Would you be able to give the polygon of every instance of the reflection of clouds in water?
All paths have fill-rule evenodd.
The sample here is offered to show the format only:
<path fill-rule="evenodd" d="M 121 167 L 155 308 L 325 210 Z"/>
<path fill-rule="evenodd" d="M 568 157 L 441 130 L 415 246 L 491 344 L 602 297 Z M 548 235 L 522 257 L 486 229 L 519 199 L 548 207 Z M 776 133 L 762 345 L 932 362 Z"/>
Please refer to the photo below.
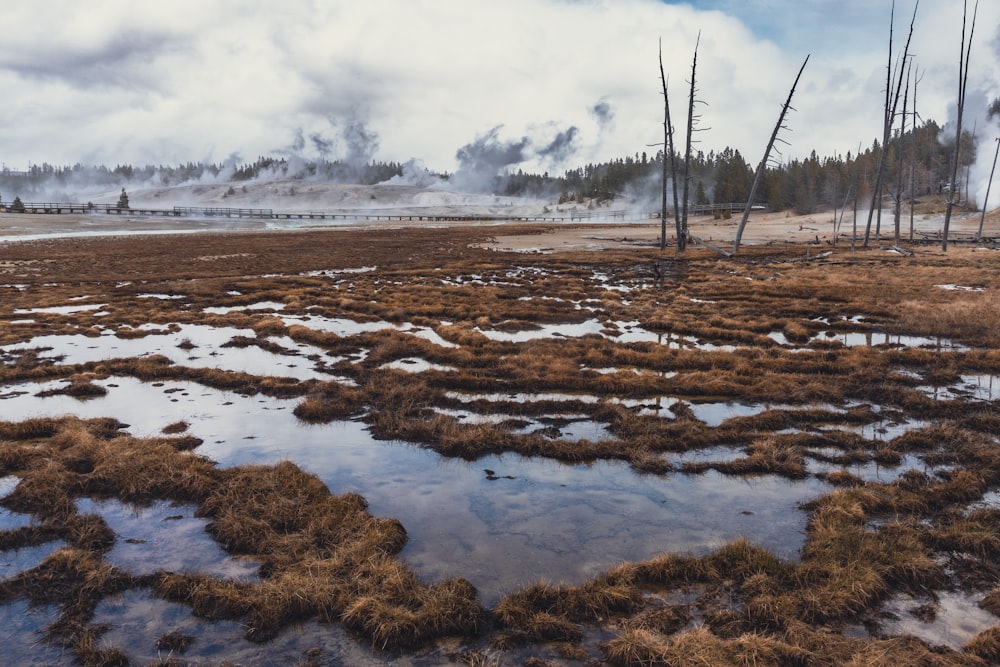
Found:
<path fill-rule="evenodd" d="M 43 641 L 43 630 L 58 619 L 60 609 L 55 605 L 34 605 L 25 600 L 16 600 L 0 606 L 0 642 L 3 646 L 2 653 L 4 663 L 10 665 L 44 665 L 52 667 L 70 666 L 76 664 L 71 651 Z"/>
<path fill-rule="evenodd" d="M 933 645 L 944 645 L 960 652 L 965 644 L 981 632 L 987 630 L 996 624 L 998 617 L 979 607 L 978 600 L 983 594 L 968 594 L 959 592 L 941 591 L 936 593 L 935 618 L 929 622 L 916 618 L 911 612 L 914 608 L 932 602 L 928 599 L 917 599 L 905 594 L 895 596 L 884 604 L 885 620 L 882 630 L 890 635 L 913 635 Z"/>
<path fill-rule="evenodd" d="M 373 439 L 363 423 L 350 421 L 308 426 L 295 418 L 291 411 L 299 400 L 237 395 L 186 382 L 143 383 L 132 378 L 114 377 L 97 382 L 110 389 L 107 395 L 83 402 L 62 395 L 41 399 L 27 393 L 4 401 L 6 418 L 16 420 L 31 416 L 73 414 L 83 417 L 116 416 L 136 435 L 156 435 L 166 425 L 183 419 L 190 424 L 188 433 L 206 441 L 196 451 L 226 466 L 254 463 L 271 464 L 287 459 L 320 476 L 334 494 L 355 491 L 367 498 L 373 515 L 399 518 L 410 536 L 402 557 L 429 583 L 459 575 L 472 581 L 488 604 L 526 583 L 541 579 L 579 583 L 622 560 L 641 560 L 665 551 L 706 551 L 744 535 L 785 557 L 794 557 L 802 543 L 805 517 L 795 503 L 819 495 L 826 487 L 815 480 L 794 481 L 766 476 L 747 481 L 714 473 L 660 477 L 636 474 L 626 463 L 612 462 L 572 465 L 511 455 L 486 457 L 474 462 L 444 458 L 422 447 Z M 501 479 L 489 480 L 483 469 L 493 469 Z M 171 530 L 170 522 L 164 522 L 164 536 Z"/>
<path fill-rule="evenodd" d="M 195 383 L 170 381 L 149 383 L 126 377 L 112 377 L 94 382 L 108 389 L 108 394 L 82 401 L 62 394 L 40 399 L 33 394 L 42 391 L 63 386 L 61 381 L 19 386 L 32 388 L 30 392 L 3 401 L 4 419 L 18 421 L 33 417 L 71 415 L 87 418 L 112 416 L 129 425 L 128 432 L 139 437 L 157 436 L 166 425 L 182 420 L 191 423 L 190 432 L 208 442 L 235 440 L 257 434 L 261 427 L 270 432 L 267 422 L 275 421 L 274 412 L 287 411 L 287 418 L 279 424 L 292 429 L 297 421 L 290 413 L 298 401 L 294 399 L 274 399 L 258 396 L 248 396 L 211 389 Z"/>
<path fill-rule="evenodd" d="M 822 331 L 815 336 L 809 341 L 836 341 L 847 347 L 872 347 L 879 346 L 913 348 L 927 348 L 954 351 L 968 350 L 968 348 L 947 338 L 900 335 L 878 332 L 854 332 Z"/>
<path fill-rule="evenodd" d="M 420 561 L 419 571 L 431 570 L 438 579 L 449 574 L 447 561 L 434 555 L 435 544 L 457 545 L 468 550 L 465 567 L 450 570 L 472 579 L 488 604 L 527 582 L 540 579 L 578 584 L 623 560 L 643 560 L 664 552 L 705 552 L 738 537 L 747 536 L 784 557 L 795 557 L 802 543 L 805 517 L 796 504 L 819 495 L 826 487 L 813 479 L 794 483 L 779 477 L 763 476 L 750 482 L 712 472 L 697 476 L 675 475 L 665 478 L 637 475 L 623 464 L 602 462 L 570 466 L 551 461 L 508 456 L 487 458 L 461 466 L 469 470 L 453 470 L 441 481 L 454 480 L 459 474 L 469 481 L 452 489 L 432 492 L 427 510 L 439 513 L 435 521 L 411 532 L 411 543 L 403 553 L 408 562 Z M 499 479 L 481 484 L 484 469 L 494 470 Z"/>
<path fill-rule="evenodd" d="M 209 519 L 193 517 L 194 506 L 161 501 L 141 506 L 128 504 L 115 500 L 94 500 L 86 498 L 78 501 L 78 513 L 100 515 L 117 536 L 114 547 L 104 557 L 113 565 L 137 576 L 163 571 L 174 572 L 202 572 L 216 577 L 246 580 L 255 579 L 258 564 L 250 559 L 232 557 L 224 552 L 205 530 Z"/>
<path fill-rule="evenodd" d="M 341 625 L 309 621 L 285 630 L 268 642 L 251 642 L 245 638 L 245 628 L 240 621 L 218 620 L 210 622 L 193 617 L 188 606 L 155 598 L 145 591 L 132 590 L 104 599 L 95 609 L 93 623 L 112 626 L 101 635 L 100 646 L 119 648 L 127 654 L 132 664 L 161 664 L 167 652 L 157 650 L 157 641 L 168 632 L 177 632 L 192 638 L 191 645 L 183 652 L 183 664 L 213 664 L 222 659 L 227 664 L 256 665 L 283 665 L 300 664 L 307 651 L 318 648 L 327 656 L 337 656 L 336 663 L 362 667 L 398 663 L 394 659 L 387 662 L 386 654 L 374 654 L 367 642 L 355 640 Z M 410 656 L 419 655 L 420 650 L 408 652 Z M 404 658 L 398 664 L 414 664 Z"/>
<path fill-rule="evenodd" d="M 39 336 L 26 343 L 5 346 L 1 349 L 7 352 L 37 348 L 48 348 L 39 355 L 44 359 L 60 358 L 62 364 L 78 364 L 120 358 L 135 358 L 153 355 L 163 355 L 176 364 L 188 367 L 217 369 L 263 376 L 288 377 L 303 380 L 314 379 L 331 379 L 326 374 L 316 371 L 310 357 L 325 358 L 325 350 L 283 337 L 271 341 L 286 348 L 289 354 L 276 354 L 254 346 L 244 347 L 222 347 L 235 337 L 257 338 L 252 329 L 184 324 L 176 325 L 165 328 L 155 328 L 153 332 L 138 338 L 120 338 L 108 329 L 99 337 L 81 335 L 51 335 Z"/>
<path fill-rule="evenodd" d="M 891 483 L 897 480 L 905 473 L 911 470 L 915 470 L 931 475 L 944 468 L 928 466 L 917 454 L 908 454 L 901 457 L 900 463 L 896 465 L 885 464 L 874 461 L 844 464 L 822 461 L 806 458 L 806 465 L 809 474 L 828 474 L 838 472 L 846 472 L 867 482 L 880 483 Z"/>
<path fill-rule="evenodd" d="M 19 549 L 0 552 L 0 578 L 7 579 L 32 569 L 36 567 L 49 556 L 67 545 L 61 539 L 35 546 L 23 547 Z"/>
<path fill-rule="evenodd" d="M 459 346 L 444 339 L 431 329 L 410 324 L 397 324 L 385 321 L 359 322 L 346 318 L 332 318 L 315 315 L 283 315 L 282 319 L 286 326 L 301 325 L 313 330 L 335 334 L 341 337 L 347 337 L 367 332 L 375 332 L 389 329 L 423 338 L 439 346 L 449 348 L 455 348 Z"/>

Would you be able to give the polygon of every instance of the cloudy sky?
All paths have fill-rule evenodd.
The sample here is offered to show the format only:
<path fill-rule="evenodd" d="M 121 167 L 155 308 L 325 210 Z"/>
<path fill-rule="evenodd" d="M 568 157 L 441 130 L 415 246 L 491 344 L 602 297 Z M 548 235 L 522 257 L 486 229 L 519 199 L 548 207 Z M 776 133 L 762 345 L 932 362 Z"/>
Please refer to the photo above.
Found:
<path fill-rule="evenodd" d="M 415 157 L 433 170 L 452 171 L 486 146 L 527 168 L 553 170 L 644 151 L 662 138 L 662 104 L 656 51 L 661 37 L 675 123 L 683 125 L 692 54 L 700 30 L 697 78 L 701 115 L 700 150 L 737 147 L 751 164 L 757 162 L 800 64 L 811 55 L 794 101 L 785 157 L 844 154 L 879 137 L 892 0 L 352 0 L 183 0 L 140 2 L 126 0 L 5 0 L 0 48 L 0 161 L 13 170 L 33 164 L 170 164 L 275 155 L 405 161 Z M 955 94 L 962 15 L 959 0 L 920 0 L 912 48 L 921 77 L 917 109 L 923 117 L 946 123 Z M 1000 1 L 981 1 L 973 46 L 969 104 L 980 109 L 1000 92 Z M 906 36 L 915 0 L 896 0 L 896 52 Z"/>

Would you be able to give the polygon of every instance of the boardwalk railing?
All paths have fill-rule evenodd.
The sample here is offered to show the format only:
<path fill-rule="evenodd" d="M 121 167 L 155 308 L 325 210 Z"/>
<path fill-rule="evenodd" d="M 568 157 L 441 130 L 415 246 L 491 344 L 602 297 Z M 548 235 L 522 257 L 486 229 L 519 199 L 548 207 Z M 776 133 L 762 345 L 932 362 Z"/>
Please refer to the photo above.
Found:
<path fill-rule="evenodd" d="M 0 206 L 0 211 L 9 213 L 52 214 L 94 213 L 157 216 L 179 216 L 183 214 L 169 209 L 144 209 L 122 208 L 115 205 L 87 203 L 32 202 L 23 202 L 19 208 L 15 209 L 15 204 L 10 202 L 2 202 Z"/>
<path fill-rule="evenodd" d="M 381 213 L 376 209 L 334 212 L 318 211 L 276 211 L 264 208 L 206 207 L 184 207 L 176 206 L 170 209 L 139 208 L 133 207 L 123 208 L 116 205 L 87 203 L 25 202 L 15 211 L 11 202 L 1 202 L 0 211 L 9 213 L 16 212 L 34 214 L 75 214 L 97 213 L 114 215 L 180 217 L 216 217 L 276 220 L 411 221 L 448 222 L 476 221 L 553 222 L 602 221 L 636 222 L 660 218 L 658 211 L 593 210 L 579 211 L 561 211 L 536 215 L 466 214 L 410 213 Z M 700 215 L 724 211 L 743 211 L 745 202 L 689 206 L 689 215 Z M 766 206 L 756 205 L 754 210 L 764 210 Z"/>
<path fill-rule="evenodd" d="M 269 219 L 274 217 L 273 209 L 247 208 L 215 207 L 179 207 L 175 206 L 172 210 L 176 215 L 183 216 L 195 216 L 216 217 L 259 218 Z"/>

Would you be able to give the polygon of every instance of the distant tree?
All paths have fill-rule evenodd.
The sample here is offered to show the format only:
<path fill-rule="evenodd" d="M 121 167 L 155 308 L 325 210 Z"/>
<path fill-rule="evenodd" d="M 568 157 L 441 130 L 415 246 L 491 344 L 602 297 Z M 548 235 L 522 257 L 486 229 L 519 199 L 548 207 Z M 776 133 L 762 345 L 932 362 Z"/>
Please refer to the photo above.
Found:
<path fill-rule="evenodd" d="M 695 193 L 695 204 L 700 206 L 703 205 L 707 205 L 711 203 L 706 193 L 703 181 L 700 178 L 697 182 Z"/>
<path fill-rule="evenodd" d="M 130 208 L 128 195 L 127 194 L 125 188 L 123 188 L 117 203 L 117 209 L 128 209 Z"/>
<path fill-rule="evenodd" d="M 765 180 L 767 191 L 767 207 L 773 211 L 780 211 L 787 208 L 783 188 L 783 182 L 782 173 L 779 169 L 769 170 Z"/>
<path fill-rule="evenodd" d="M 19 196 L 16 196 L 13 201 L 10 210 L 15 213 L 24 213 L 26 209 L 24 205 Z"/>

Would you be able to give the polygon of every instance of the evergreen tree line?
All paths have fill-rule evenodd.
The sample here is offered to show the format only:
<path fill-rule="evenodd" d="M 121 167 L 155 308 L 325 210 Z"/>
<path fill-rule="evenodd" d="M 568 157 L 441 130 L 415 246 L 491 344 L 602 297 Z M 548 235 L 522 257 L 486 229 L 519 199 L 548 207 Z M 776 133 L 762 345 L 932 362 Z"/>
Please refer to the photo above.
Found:
<path fill-rule="evenodd" d="M 860 207 L 870 202 L 876 169 L 883 151 L 887 151 L 883 196 L 915 199 L 922 196 L 948 192 L 952 186 L 948 181 L 949 167 L 954 150 L 954 138 L 942 140 L 942 129 L 935 121 L 927 121 L 921 126 L 893 138 L 885 149 L 877 141 L 859 153 L 820 158 L 814 151 L 806 159 L 797 159 L 767 166 L 757 193 L 757 202 L 775 210 L 791 209 L 802 215 L 821 209 L 852 205 L 856 195 Z M 507 180 L 503 194 L 516 195 L 559 192 L 559 203 L 592 200 L 604 203 L 626 195 L 657 201 L 660 195 L 663 151 L 651 157 L 645 153 L 569 170 L 561 177 L 541 177 L 520 173 Z M 692 204 L 746 202 L 753 183 L 754 169 L 737 149 L 727 147 L 719 152 L 695 152 L 690 167 Z M 968 167 L 975 162 L 977 137 L 963 131 L 960 171 L 963 181 L 957 184 L 959 200 L 964 202 L 969 196 L 964 190 Z M 902 173 L 902 192 L 895 192 L 899 169 Z"/>
<path fill-rule="evenodd" d="M 357 184 L 375 184 L 402 174 L 402 165 L 398 163 L 374 161 L 366 164 L 352 164 L 340 161 L 290 159 L 286 158 L 261 157 L 253 162 L 240 165 L 190 162 L 173 166 L 166 165 L 146 165 L 141 167 L 125 164 L 111 168 L 103 165 L 87 166 L 78 163 L 71 166 L 56 166 L 46 163 L 30 166 L 27 171 L 0 170 L 0 192 L 16 193 L 26 201 L 40 194 L 88 188 L 155 187 L 168 187 L 201 181 L 206 182 L 248 181 L 259 177 L 270 178 L 311 179 Z"/>
<path fill-rule="evenodd" d="M 363 164 L 324 160 L 316 161 L 309 160 L 266 157 L 262 156 L 254 162 L 237 167 L 231 178 L 235 181 L 246 181 L 262 177 L 293 178 L 325 180 L 341 183 L 372 185 L 402 175 L 402 165 L 395 162 L 384 162 L 374 161 Z"/>
<path fill-rule="evenodd" d="M 949 174 L 955 139 L 941 141 L 942 128 L 933 121 L 894 137 L 885 148 L 877 141 L 859 153 L 820 158 L 813 150 L 809 157 L 767 166 L 756 200 L 774 210 L 792 209 L 801 214 L 851 204 L 856 196 L 862 207 L 870 203 L 876 168 L 883 151 L 887 151 L 886 187 L 882 196 L 911 198 L 950 191 Z M 165 187 L 200 181 L 233 182 L 275 178 L 301 179 L 370 185 L 403 175 L 401 163 L 373 161 L 365 164 L 295 158 L 262 156 L 253 162 L 237 165 L 194 162 L 175 166 L 133 165 L 56 167 L 48 164 L 32 165 L 27 172 L 0 171 L 0 191 L 20 195 L 26 201 L 36 193 L 91 187 Z M 642 153 L 567 170 L 560 176 L 519 171 L 498 174 L 492 185 L 493 194 L 540 197 L 566 202 L 606 203 L 619 198 L 655 202 L 660 198 L 663 150 L 653 155 Z M 696 152 L 689 169 L 693 204 L 745 202 L 754 180 L 753 169 L 738 149 L 727 147 L 720 151 Z M 977 140 L 993 141 L 964 132 L 959 173 L 964 178 L 975 157 Z M 903 169 L 902 192 L 894 192 L 899 169 Z M 959 201 L 968 198 L 958 183 Z"/>

